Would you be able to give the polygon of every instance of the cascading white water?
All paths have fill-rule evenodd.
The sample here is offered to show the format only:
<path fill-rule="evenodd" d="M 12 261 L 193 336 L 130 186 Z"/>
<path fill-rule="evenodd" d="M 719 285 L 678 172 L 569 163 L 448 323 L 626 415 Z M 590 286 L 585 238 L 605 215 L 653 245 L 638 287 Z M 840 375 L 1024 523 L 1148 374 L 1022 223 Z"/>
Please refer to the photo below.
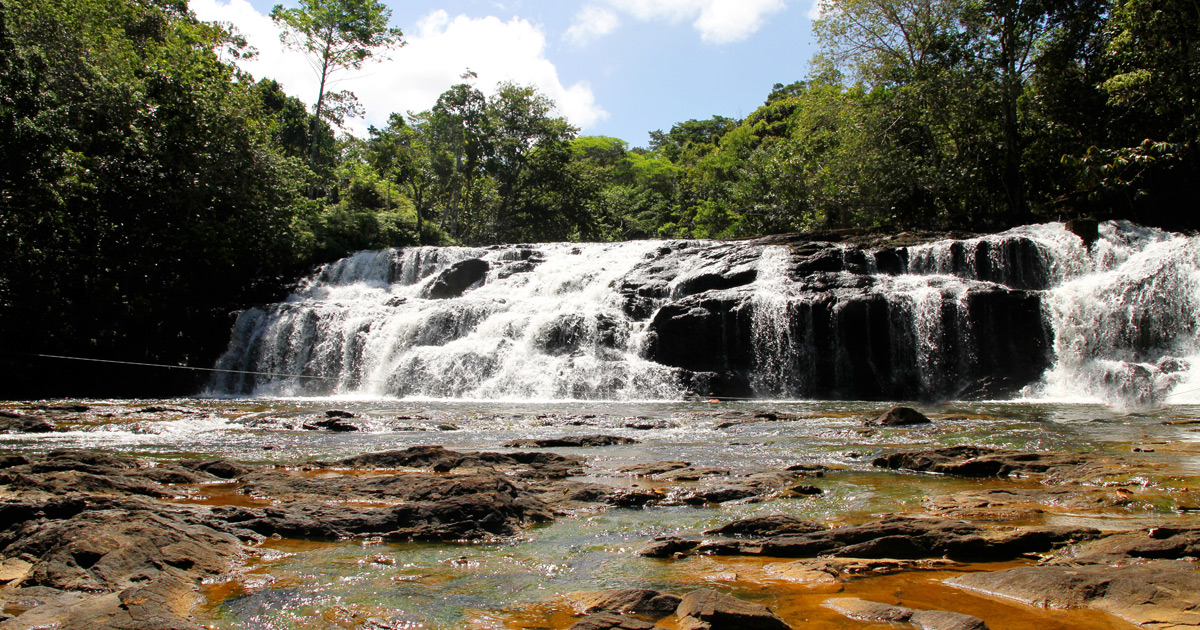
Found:
<path fill-rule="evenodd" d="M 506 249 L 426 248 L 359 253 L 324 267 L 283 304 L 243 312 L 235 327 L 231 347 L 217 366 L 221 369 L 318 378 L 232 374 L 216 380 L 214 390 L 281 396 L 341 394 L 493 399 L 673 399 L 685 394 L 676 370 L 642 360 L 637 350 L 646 322 L 633 322 L 623 311 L 614 283 L 658 246 L 650 241 L 607 245 L 539 245 L 536 250 Z M 494 265 L 485 282 L 453 300 L 422 298 L 435 276 L 455 263 L 478 257 Z M 538 263 L 506 276 L 505 264 L 531 257 Z"/>
<path fill-rule="evenodd" d="M 1044 283 L 1043 308 L 1053 335 L 1054 360 L 1039 382 L 1026 387 L 1023 394 L 1034 399 L 1097 401 L 1120 406 L 1200 402 L 1200 239 L 1122 222 L 1101 223 L 1100 238 L 1089 247 L 1060 224 L 1028 225 L 999 234 L 963 241 L 944 241 L 910 249 L 909 273 L 953 273 L 966 277 L 979 277 L 979 266 L 962 268 L 962 260 L 985 250 L 992 268 L 986 272 L 1017 285 Z M 1013 259 L 1004 243 L 1025 238 L 1038 246 L 1035 264 Z M 1030 280 L 1039 266 L 1043 268 L 1044 280 Z"/>
<path fill-rule="evenodd" d="M 494 399 L 679 399 L 707 378 L 764 399 L 842 396 L 938 398 L 1025 384 L 1023 396 L 1041 399 L 1098 400 L 1124 406 L 1200 400 L 1200 239 L 1119 223 L 1105 223 L 1090 248 L 1060 224 L 1029 226 L 973 239 L 941 241 L 898 250 L 901 267 L 880 272 L 876 254 L 847 246 L 807 247 L 748 243 L 650 242 L 457 248 L 427 247 L 359 253 L 321 268 L 283 303 L 243 312 L 218 368 L 235 371 L 213 380 L 213 392 L 265 395 L 338 395 Z M 444 273 L 470 261 L 487 269 L 475 284 L 447 299 L 430 299 Z M 1010 337 L 1024 332 L 1053 353 L 1047 360 L 1031 355 L 1040 351 Z M 672 303 L 674 311 L 661 319 L 656 313 Z M 1016 384 L 1003 381 L 1018 372 Z"/>
<path fill-rule="evenodd" d="M 1033 396 L 1060 399 L 1096 399 L 1123 406 L 1200 402 L 1200 327 L 1200 239 L 1122 223 L 1101 225 L 1101 237 L 1088 252 L 1078 248 L 1063 250 L 1072 273 L 1047 293 L 1044 303 L 1055 334 L 1055 364 L 1029 392 Z"/>

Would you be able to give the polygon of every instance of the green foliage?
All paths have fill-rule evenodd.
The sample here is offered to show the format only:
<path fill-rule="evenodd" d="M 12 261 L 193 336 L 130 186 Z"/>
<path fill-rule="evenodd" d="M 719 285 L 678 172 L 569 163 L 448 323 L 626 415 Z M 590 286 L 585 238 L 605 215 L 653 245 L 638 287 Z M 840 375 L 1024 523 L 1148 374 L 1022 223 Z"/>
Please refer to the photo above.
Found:
<path fill-rule="evenodd" d="M 0 317 L 16 346 L 140 358 L 178 359 L 190 346 L 183 333 L 228 310 L 231 301 L 247 300 L 292 263 L 291 210 L 300 170 L 294 160 L 274 150 L 258 119 L 264 110 L 255 93 L 213 51 L 232 42 L 223 30 L 195 21 L 182 5 L 166 2 L 129 3 L 122 0 L 14 0 L 2 5 L 0 91 L 4 96 L 2 141 L 8 165 L 0 176 L 0 213 L 5 241 L 0 266 Z"/>

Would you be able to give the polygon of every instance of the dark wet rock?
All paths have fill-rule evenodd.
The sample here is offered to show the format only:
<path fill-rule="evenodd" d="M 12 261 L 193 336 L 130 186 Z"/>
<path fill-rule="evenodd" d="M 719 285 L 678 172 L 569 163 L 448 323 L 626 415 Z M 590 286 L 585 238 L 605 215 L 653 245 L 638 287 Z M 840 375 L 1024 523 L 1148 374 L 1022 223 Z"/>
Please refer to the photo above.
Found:
<path fill-rule="evenodd" d="M 27 408 L 33 410 L 62 413 L 85 413 L 91 410 L 90 406 L 79 404 L 61 404 L 59 405 L 31 405 Z"/>
<path fill-rule="evenodd" d="M 340 417 L 331 417 L 326 419 L 309 422 L 302 425 L 302 428 L 306 430 L 324 430 L 334 432 L 355 432 L 360 430 L 359 427 L 346 421 Z"/>
<path fill-rule="evenodd" d="M 1087 457 L 1083 455 L 1042 452 L 1027 452 L 972 446 L 957 446 L 951 447 L 894 453 L 875 459 L 872 465 L 882 468 L 928 472 L 967 477 L 1003 477 L 1015 473 L 1046 473 L 1056 468 L 1074 467 L 1087 462 Z"/>
<path fill-rule="evenodd" d="M 326 418 L 330 418 L 351 419 L 356 417 L 356 414 L 348 411 L 334 409 L 332 410 L 327 410 L 325 413 Z"/>
<path fill-rule="evenodd" d="M 680 619 L 679 628 L 719 630 L 790 630 L 790 626 L 775 614 L 766 606 L 746 601 L 708 589 L 700 589 L 686 594 L 682 599 L 675 613 Z"/>
<path fill-rule="evenodd" d="M 806 484 L 802 484 L 791 487 L 788 491 L 789 496 L 814 496 L 823 494 L 823 490 L 815 486 Z"/>
<path fill-rule="evenodd" d="M 49 433 L 55 429 L 55 425 L 48 419 L 38 416 L 32 416 L 10 412 L 2 412 L 0 416 L 0 433 Z"/>
<path fill-rule="evenodd" d="M 168 498 L 178 494 L 155 481 L 142 477 L 128 476 L 125 471 L 114 471 L 110 474 L 101 474 L 72 470 L 42 472 L 36 470 L 37 463 L 14 467 L 0 471 L 0 486 L 11 493 L 39 493 L 56 496 L 78 493 L 101 495 L 134 495 L 161 498 Z"/>
<path fill-rule="evenodd" d="M 434 475 L 416 472 L 377 476 L 304 477 L 281 471 L 262 470 L 243 477 L 243 492 L 277 501 L 269 507 L 231 509 L 220 513 L 240 527 L 263 535 L 323 539 L 340 539 L 378 536 L 390 540 L 477 540 L 515 535 L 524 525 L 550 521 L 554 516 L 547 505 L 531 491 L 494 472 L 483 471 L 464 475 Z M 327 504 L 330 500 L 382 502 L 392 504 L 386 507 L 357 507 Z"/>
<path fill-rule="evenodd" d="M 650 488 L 636 488 L 625 490 L 615 490 L 605 498 L 605 502 L 618 507 L 639 508 L 662 502 L 667 498 L 667 494 L 658 489 Z"/>
<path fill-rule="evenodd" d="M 569 436 L 558 438 L 528 439 L 520 439 L 507 442 L 503 446 L 507 448 L 541 448 L 564 447 L 598 447 L 616 445 L 638 444 L 640 441 L 632 438 L 606 435 L 587 435 L 583 436 Z"/>
<path fill-rule="evenodd" d="M 693 505 L 716 504 L 746 499 L 758 496 L 761 492 L 754 488 L 743 486 L 732 486 L 728 487 L 706 488 L 691 490 L 685 490 L 679 493 L 678 500 L 683 503 Z"/>
<path fill-rule="evenodd" d="M 921 347 L 912 328 L 913 309 L 894 298 L 884 274 L 907 272 L 908 253 L 904 248 L 878 253 L 831 243 L 787 243 L 788 251 L 780 262 L 799 295 L 771 317 L 799 347 L 788 355 L 786 368 L 807 376 L 773 394 L 785 396 L 855 399 L 904 400 L 969 396 L 1002 396 L 1038 378 L 1050 363 L 1052 334 L 1043 320 L 1040 288 L 1044 289 L 1049 275 L 1036 243 L 1019 237 L 1006 240 L 1003 245 L 986 242 L 957 245 L 952 274 L 981 281 L 965 284 L 955 279 L 931 280 L 928 286 L 941 294 L 947 307 L 935 314 L 944 333 L 936 347 Z M 649 319 L 645 350 L 648 359 L 695 374 L 709 374 L 693 390 L 702 396 L 725 397 L 754 395 L 755 347 L 755 321 L 762 321 L 750 274 L 738 270 L 756 268 L 764 240 L 731 247 L 728 243 L 696 245 L 649 258 L 620 281 L 618 289 L 625 299 L 624 311 L 635 319 Z M 921 379 L 917 348 L 940 368 L 937 379 Z M 997 266 L 986 254 L 1000 251 L 1014 256 L 1012 265 Z M 730 419 L 728 427 L 745 421 Z"/>
<path fill-rule="evenodd" d="M 1009 598 L 1040 608 L 1091 608 L 1114 614 L 1136 624 L 1151 627 L 1196 627 L 1200 622 L 1200 575 L 1193 562 L 1166 560 L 1119 566 L 1106 565 L 1066 566 L 1047 565 L 1015 568 L 993 572 L 971 573 L 948 580 L 949 585 Z"/>
<path fill-rule="evenodd" d="M 615 590 L 591 591 L 572 594 L 571 599 L 587 614 L 603 612 L 630 614 L 656 620 L 666 617 L 674 613 L 681 599 L 679 596 L 650 589 L 613 589 Z"/>
<path fill-rule="evenodd" d="M 764 422 L 774 422 L 780 419 L 779 415 L 773 412 L 744 413 L 738 412 L 727 412 L 717 417 L 722 420 L 716 426 L 717 429 L 724 429 L 744 424 Z"/>
<path fill-rule="evenodd" d="M 459 426 L 453 424 L 443 423 L 444 424 L 439 424 L 435 427 L 439 431 L 448 432 L 461 430 Z"/>
<path fill-rule="evenodd" d="M 997 561 L 1008 560 L 1030 553 L 1046 552 L 1067 544 L 1098 537 L 1100 532 L 1089 528 L 1057 527 L 1032 527 L 993 533 L 976 524 L 964 521 L 906 516 L 894 516 L 877 521 L 800 534 L 787 534 L 750 541 L 729 540 L 708 542 L 699 552 L 726 555 L 759 555 L 780 557 L 813 558 L 820 556 L 856 558 L 918 559 L 946 557 L 957 560 L 980 561 Z"/>
<path fill-rule="evenodd" d="M 852 619 L 882 623 L 910 623 L 914 626 L 923 630 L 988 630 L 988 626 L 981 619 L 968 615 L 948 611 L 918 610 L 850 597 L 826 600 L 825 605 Z"/>
<path fill-rule="evenodd" d="M 863 422 L 863 426 L 877 426 L 890 427 L 920 425 L 932 423 L 927 416 L 910 407 L 895 407 L 875 418 L 867 420 Z"/>
<path fill-rule="evenodd" d="M 164 498 L 178 496 L 180 492 L 162 484 L 192 484 L 213 481 L 217 478 L 205 472 L 170 464 L 156 466 L 144 461 L 100 452 L 69 450 L 55 450 L 43 455 L 19 456 L 8 460 L 6 465 L 0 467 L 0 486 L 10 493 L 27 496 L 41 495 L 60 496 L 71 494 L 84 494 L 110 496 L 138 496 Z"/>
<path fill-rule="evenodd" d="M 539 452 L 526 452 L 504 453 L 481 452 L 477 453 L 452 451 L 435 445 L 431 446 L 418 446 L 400 450 L 364 454 L 332 462 L 315 462 L 315 466 L 334 467 L 347 467 L 357 469 L 384 469 L 415 468 L 428 469 L 437 472 L 447 472 L 458 469 L 483 468 L 509 468 L 519 476 L 533 479 L 542 478 L 559 478 L 582 474 L 584 458 L 578 456 Z"/>
<path fill-rule="evenodd" d="M 689 467 L 692 463 L 684 461 L 661 461 L 652 463 L 634 465 L 623 467 L 619 470 L 620 473 L 630 475 L 636 477 L 647 477 L 665 473 L 672 471 Z"/>
<path fill-rule="evenodd" d="M 781 515 L 777 514 L 750 518 L 734 521 L 721 527 L 703 532 L 708 535 L 754 537 L 755 538 L 777 536 L 787 534 L 805 534 L 824 530 L 825 528 L 819 524 L 787 515 Z"/>
<path fill-rule="evenodd" d="M 708 467 L 687 467 L 657 474 L 653 478 L 665 481 L 680 482 L 697 481 L 705 478 L 714 477 L 723 477 L 728 476 L 732 473 L 728 469 Z"/>
<path fill-rule="evenodd" d="M 650 430 L 655 430 L 672 428 L 677 425 L 671 422 L 659 419 L 645 418 L 637 418 L 626 422 L 622 425 L 626 428 L 645 431 Z"/>
<path fill-rule="evenodd" d="M 629 616 L 608 612 L 602 612 L 587 616 L 570 626 L 568 630 L 650 630 L 656 626 L 651 623 Z"/>
<path fill-rule="evenodd" d="M 635 555 L 653 558 L 670 558 L 677 554 L 686 552 L 696 548 L 700 545 L 701 541 L 697 540 L 688 540 L 676 538 L 667 538 L 654 541 L 636 552 Z"/>
<path fill-rule="evenodd" d="M 1200 526 L 1185 527 L 1173 526 L 1164 526 L 1137 531 L 1123 532 L 1076 546 L 1070 556 L 1071 563 L 1107 564 L 1113 565 L 1125 562 L 1145 560 L 1170 560 L 1192 558 L 1200 558 Z"/>
<path fill-rule="evenodd" d="M 472 286 L 483 281 L 489 269 L 489 263 L 481 259 L 471 259 L 456 263 L 444 271 L 428 286 L 423 297 L 434 299 L 444 299 L 458 297 Z"/>
<path fill-rule="evenodd" d="M 198 412 L 184 408 L 155 405 L 144 407 L 138 410 L 139 413 L 168 413 L 191 414 L 199 413 Z"/>
<path fill-rule="evenodd" d="M 17 466 L 28 465 L 30 462 L 25 456 L 19 455 L 7 455 L 5 456 L 0 456 L 0 470 Z"/>
<path fill-rule="evenodd" d="M 1091 510 L 1127 506 L 1133 502 L 1131 495 L 1118 489 L 1074 486 L 1068 487 L 1051 487 L 1044 486 L 1035 488 L 998 488 L 986 490 L 968 491 L 928 497 L 923 503 L 928 511 L 942 517 L 978 521 L 1004 521 L 1025 520 L 1052 510 Z"/>
<path fill-rule="evenodd" d="M 182 462 L 182 467 L 190 469 L 197 470 L 221 479 L 235 479 L 252 471 L 252 469 L 244 465 L 226 459 L 196 460 Z"/>

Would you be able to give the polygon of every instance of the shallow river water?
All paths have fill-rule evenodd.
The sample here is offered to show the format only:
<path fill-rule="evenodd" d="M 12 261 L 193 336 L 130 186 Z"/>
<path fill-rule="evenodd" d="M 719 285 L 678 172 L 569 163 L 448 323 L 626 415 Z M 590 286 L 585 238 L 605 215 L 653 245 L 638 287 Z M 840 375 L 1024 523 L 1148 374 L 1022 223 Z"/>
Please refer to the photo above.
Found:
<path fill-rule="evenodd" d="M 244 571 L 229 581 L 207 585 L 208 605 L 201 616 L 211 628 L 333 629 L 338 628 L 565 628 L 571 624 L 568 593 L 605 588 L 642 587 L 681 592 L 708 585 L 768 605 L 797 628 L 880 627 L 849 620 L 821 605 L 831 594 L 789 581 L 770 559 L 695 556 L 684 560 L 655 560 L 632 554 L 656 535 L 692 535 L 742 517 L 784 513 L 833 525 L 861 522 L 880 515 L 919 510 L 924 499 L 967 489 L 1008 486 L 1022 481 L 968 480 L 878 470 L 870 464 L 878 454 L 917 447 L 972 445 L 1055 452 L 1091 451 L 1135 459 L 1144 464 L 1138 474 L 1105 479 L 1134 498 L 1128 505 L 1100 512 L 1047 509 L 1039 523 L 1088 525 L 1109 531 L 1194 518 L 1200 497 L 1200 406 L 1171 406 L 1153 410 L 1125 411 L 1099 405 L 1008 402 L 952 403 L 921 407 L 935 422 L 910 428 L 864 428 L 862 421 L 888 409 L 888 403 L 830 402 L 677 403 L 520 403 L 326 399 L 43 400 L 48 405 L 83 404 L 87 412 L 65 416 L 53 434 L 0 434 L 0 453 L 44 452 L 56 448 L 102 449 L 158 460 L 218 456 L 246 462 L 302 467 L 309 461 L 435 443 L 455 450 L 500 450 L 511 439 L 600 434 L 637 438 L 638 445 L 547 449 L 587 457 L 590 480 L 614 485 L 653 485 L 615 472 L 624 466 L 670 459 L 729 469 L 733 476 L 815 463 L 831 469 L 813 483 L 824 491 L 818 496 L 709 506 L 589 509 L 524 531 L 519 538 L 484 544 L 396 544 L 373 541 L 333 542 L 270 540 L 260 547 Z M 911 606 L 963 611 L 984 618 L 992 629 L 1127 628 L 1127 622 L 1095 611 L 1048 611 L 957 590 L 940 583 L 950 573 L 981 569 L 969 564 L 938 571 L 904 573 L 850 581 L 840 594 Z M 254 502 L 220 485 L 180 488 L 180 501 L 214 504 Z M 340 433 L 302 429 L 330 409 L 352 412 L 361 431 Z M 31 403 L 3 403 L 0 408 L 20 409 Z M 778 415 L 774 421 L 753 418 L 762 412 Z"/>

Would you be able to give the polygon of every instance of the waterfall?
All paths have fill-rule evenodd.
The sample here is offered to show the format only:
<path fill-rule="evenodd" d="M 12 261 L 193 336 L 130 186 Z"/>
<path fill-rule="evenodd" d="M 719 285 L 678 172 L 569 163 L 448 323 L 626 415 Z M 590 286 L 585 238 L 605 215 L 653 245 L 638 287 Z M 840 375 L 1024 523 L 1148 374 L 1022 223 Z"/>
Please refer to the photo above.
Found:
<path fill-rule="evenodd" d="M 278 396 L 332 395 L 529 400 L 612 399 L 678 399 L 692 395 L 767 398 L 933 399 L 1019 396 L 1035 399 L 1098 400 L 1121 406 L 1200 401 L 1200 322 L 1200 239 L 1122 223 L 1105 223 L 1090 247 L 1060 224 L 1026 226 L 987 236 L 877 249 L 783 237 L 744 242 L 652 241 L 606 244 L 537 244 L 481 248 L 427 247 L 360 252 L 314 271 L 285 301 L 240 313 L 211 391 L 224 394 Z"/>
<path fill-rule="evenodd" d="M 1070 270 L 1061 283 L 1049 290 L 1044 303 L 1055 334 L 1055 363 L 1042 379 L 1026 391 L 1030 396 L 1060 399 L 1095 399 L 1121 406 L 1200 402 L 1200 380 L 1193 366 L 1200 366 L 1200 239 L 1122 223 L 1102 224 L 1101 237 L 1088 251 L 1078 248 L 1061 250 L 1064 267 Z"/>

